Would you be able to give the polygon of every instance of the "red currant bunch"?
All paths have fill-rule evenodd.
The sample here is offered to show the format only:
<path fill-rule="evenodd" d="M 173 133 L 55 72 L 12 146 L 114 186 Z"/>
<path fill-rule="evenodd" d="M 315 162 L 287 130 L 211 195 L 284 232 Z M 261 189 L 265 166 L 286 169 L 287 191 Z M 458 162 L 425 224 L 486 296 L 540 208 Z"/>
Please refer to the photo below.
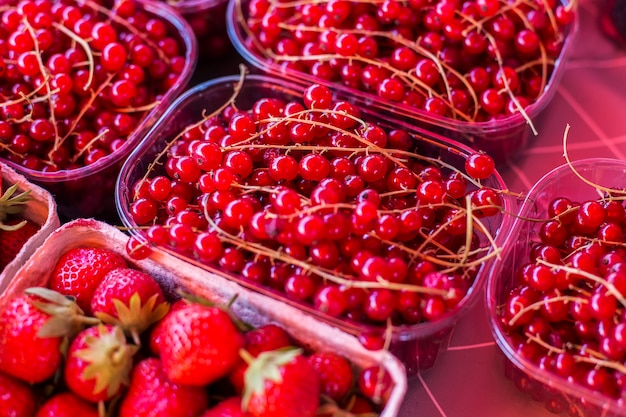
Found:
<path fill-rule="evenodd" d="M 185 52 L 181 36 L 167 20 L 146 11 L 143 4 L 135 0 L 118 0 L 110 4 L 89 0 L 22 0 L 3 7 L 0 16 L 2 27 L 0 31 L 0 93 L 2 97 L 0 108 L 0 157 L 32 171 L 49 172 L 77 169 L 97 162 L 122 148 L 146 115 L 177 81 L 186 64 Z"/>
<path fill-rule="evenodd" d="M 563 4 L 555 0 L 544 1 L 528 0 L 513 3 L 499 0 L 398 0 L 364 1 L 337 0 L 277 2 L 266 0 L 237 0 L 235 24 L 242 35 L 245 48 L 260 59 L 296 77 L 323 83 L 341 85 L 371 94 L 384 104 L 407 109 L 409 113 L 421 112 L 436 118 L 450 118 L 463 122 L 483 122 L 500 119 L 521 111 L 529 105 L 541 97 L 568 35 L 570 24 L 574 18 L 576 3 Z"/>
<path fill-rule="evenodd" d="M 574 201 L 565 197 L 554 198 L 549 204 L 546 217 L 533 233 L 527 261 L 515 270 L 515 284 L 506 293 L 498 312 L 499 325 L 507 335 L 510 345 L 520 357 L 534 364 L 547 373 L 575 385 L 586 388 L 616 400 L 622 407 L 626 392 L 626 270 L 625 234 L 626 228 L 626 212 L 621 193 L 618 197 L 611 195 L 595 200 Z"/>
<path fill-rule="evenodd" d="M 467 294 L 482 263 L 492 255 L 489 222 L 499 215 L 504 201 L 500 191 L 481 184 L 495 173 L 492 159 L 483 153 L 458 158 L 467 162 L 458 169 L 432 154 L 446 154 L 450 145 L 422 139 L 417 133 L 383 123 L 349 102 L 336 99 L 329 88 L 316 84 L 307 87 L 300 98 L 277 94 L 261 97 L 258 93 L 244 109 L 235 97 L 212 114 L 204 115 L 178 133 L 150 164 L 150 170 L 134 184 L 127 210 L 146 243 L 165 248 L 255 288 L 273 292 L 286 301 L 311 308 L 325 317 L 381 326 L 390 321 L 394 324 L 414 324 L 438 319 L 455 309 Z M 146 256 L 145 246 L 132 244 L 137 256 Z"/>

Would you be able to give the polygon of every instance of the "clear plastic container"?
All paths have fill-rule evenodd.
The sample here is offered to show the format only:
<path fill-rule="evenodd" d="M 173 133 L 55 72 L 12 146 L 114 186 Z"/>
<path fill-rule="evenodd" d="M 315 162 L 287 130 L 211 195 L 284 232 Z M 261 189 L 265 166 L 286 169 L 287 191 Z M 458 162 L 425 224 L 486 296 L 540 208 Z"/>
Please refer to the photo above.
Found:
<path fill-rule="evenodd" d="M 177 97 L 185 90 L 193 74 L 197 61 L 197 42 L 190 27 L 185 20 L 168 5 L 150 0 L 138 0 L 138 4 L 151 16 L 158 16 L 166 21 L 174 32 L 178 34 L 180 43 L 184 51 L 185 65 L 175 83 L 163 96 L 159 103 L 147 113 L 126 140 L 123 146 L 118 150 L 90 165 L 72 170 L 60 170 L 56 172 L 42 172 L 26 168 L 9 161 L 4 162 L 33 182 L 50 191 L 55 198 L 59 215 L 66 220 L 81 217 L 92 217 L 98 215 L 106 215 L 115 212 L 114 196 L 115 184 L 120 169 L 125 159 L 144 137 L 157 120 Z"/>
<path fill-rule="evenodd" d="M 297 71 L 261 53 L 250 39 L 249 30 L 242 23 L 247 17 L 247 6 L 250 0 L 234 0 L 229 3 L 227 14 L 228 33 L 234 46 L 242 57 L 258 71 L 286 78 L 294 82 L 309 84 L 315 82 L 330 85 L 339 93 L 366 106 L 374 106 L 379 113 L 402 120 L 446 137 L 469 145 L 474 149 L 486 151 L 501 165 L 514 156 L 518 150 L 525 148 L 534 135 L 532 127 L 528 124 L 527 119 L 519 112 L 491 121 L 470 122 L 441 116 L 401 103 L 383 99 L 371 92 L 361 91 L 347 86 L 342 83 L 323 80 L 303 71 Z M 578 21 L 576 16 L 569 27 L 560 53 L 554 64 L 553 69 L 539 98 L 524 108 L 528 118 L 534 123 L 538 117 L 554 96 L 565 69 L 565 63 L 573 48 L 578 28 Z M 323 0 L 322 6 L 330 2 Z"/>
<path fill-rule="evenodd" d="M 129 237 L 111 225 L 91 219 L 79 219 L 60 226 L 35 252 L 29 261 L 18 271 L 6 292 L 0 296 L 0 312 L 15 297 L 22 294 L 28 288 L 46 286 L 57 260 L 67 251 L 79 247 L 92 247 L 105 248 L 116 252 L 125 257 L 130 266 L 151 274 L 159 283 L 166 294 L 176 294 L 179 289 L 220 305 L 229 304 L 230 311 L 247 323 L 256 327 L 271 323 L 281 326 L 301 345 L 312 351 L 331 351 L 347 357 L 357 370 L 378 365 L 387 371 L 393 384 L 388 400 L 380 412 L 380 417 L 397 417 L 407 389 L 407 378 L 401 363 L 387 351 L 368 351 L 361 346 L 356 339 L 329 326 L 314 320 L 296 309 L 249 290 L 192 266 L 157 250 L 149 258 L 138 261 L 129 258 L 124 250 Z"/>
<path fill-rule="evenodd" d="M 202 63 L 206 62 L 211 64 L 211 60 L 223 57 L 229 53 L 233 48 L 227 34 L 226 23 L 226 13 L 228 1 L 224 0 L 164 0 L 180 13 L 187 21 L 191 27 L 198 41 L 198 60 Z"/>
<path fill-rule="evenodd" d="M 599 198 L 598 190 L 580 179 L 568 165 L 562 165 L 548 173 L 536 183 L 529 192 L 519 211 L 519 218 L 513 225 L 508 236 L 506 245 L 498 260 L 494 260 L 488 280 L 486 295 L 491 328 L 496 341 L 505 358 L 505 376 L 512 381 L 521 391 L 525 392 L 533 399 L 543 403 L 546 408 L 556 414 L 575 417 L 607 417 L 626 416 L 626 408 L 615 400 L 601 393 L 569 381 L 545 370 L 518 354 L 511 343 L 511 339 L 502 328 L 497 311 L 507 297 L 508 291 L 518 285 L 516 273 L 521 266 L 529 261 L 530 242 L 537 241 L 537 234 L 542 222 L 533 222 L 526 219 L 546 219 L 548 207 L 555 197 L 565 197 L 578 202 Z M 573 166 L 585 179 L 608 188 L 623 188 L 626 181 L 626 163 L 618 160 L 598 158 L 575 161 Z"/>
<path fill-rule="evenodd" d="M 239 80 L 238 75 L 217 79 L 198 85 L 181 96 L 155 126 L 139 147 L 131 155 L 122 169 L 118 182 L 116 198 L 119 215 L 123 223 L 134 234 L 141 237 L 141 230 L 134 222 L 129 210 L 133 197 L 133 184 L 144 176 L 155 158 L 174 137 L 188 125 L 199 120 L 202 116 L 220 108 L 233 94 L 233 88 Z M 447 348 L 452 329 L 466 310 L 481 294 L 487 271 L 481 268 L 467 294 L 454 309 L 445 314 L 441 319 L 416 325 L 398 326 L 393 328 L 390 351 L 399 357 L 405 365 L 409 375 L 432 367 L 440 350 Z M 467 156 L 474 151 L 464 145 L 400 122 L 387 122 L 371 111 L 362 108 L 362 119 L 374 121 L 383 128 L 392 126 L 406 131 L 415 136 L 416 144 L 422 155 L 429 156 L 462 170 Z M 249 109 L 256 100 L 265 97 L 279 98 L 287 101 L 300 99 L 303 91 L 300 86 L 267 76 L 251 75 L 246 78 L 234 104 L 240 109 Z M 328 322 L 353 335 L 374 334 L 382 337 L 386 327 L 351 323 L 316 311 L 312 306 L 290 300 L 281 292 L 251 283 L 237 276 L 197 262 L 186 256 L 187 261 L 246 286 L 298 307 L 321 320 Z M 499 215 L 483 219 L 498 248 L 504 242 L 502 232 L 509 227 L 509 216 Z M 506 187 L 497 171 L 482 184 L 501 191 Z M 509 201 L 504 198 L 504 211 L 508 211 Z"/>

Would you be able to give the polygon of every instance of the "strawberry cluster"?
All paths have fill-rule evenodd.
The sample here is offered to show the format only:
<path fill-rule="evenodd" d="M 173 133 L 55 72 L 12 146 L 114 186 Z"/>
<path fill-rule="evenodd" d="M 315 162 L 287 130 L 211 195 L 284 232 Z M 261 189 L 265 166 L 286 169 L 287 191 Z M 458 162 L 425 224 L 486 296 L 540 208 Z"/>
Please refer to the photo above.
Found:
<path fill-rule="evenodd" d="M 31 417 L 100 416 L 102 412 L 121 417 L 165 416 L 206 417 L 228 415 L 246 417 L 312 417 L 316 415 L 334 415 L 342 409 L 356 414 L 373 412 L 384 403 L 392 387 L 390 376 L 379 366 L 358 370 L 344 357 L 332 352 L 310 351 L 296 343 L 285 329 L 273 323 L 252 328 L 225 309 L 190 296 L 184 299 L 167 300 L 159 284 L 151 275 L 129 266 L 123 257 L 107 248 L 79 247 L 68 251 L 59 259 L 45 288 L 31 288 L 8 302 L 0 315 L 0 410 L 14 417 Z"/>

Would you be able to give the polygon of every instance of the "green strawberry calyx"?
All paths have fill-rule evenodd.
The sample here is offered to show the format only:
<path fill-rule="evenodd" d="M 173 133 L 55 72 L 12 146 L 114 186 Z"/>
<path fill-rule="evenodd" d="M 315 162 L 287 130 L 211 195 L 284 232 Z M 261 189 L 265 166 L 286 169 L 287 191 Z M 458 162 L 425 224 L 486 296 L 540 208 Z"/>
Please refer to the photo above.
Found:
<path fill-rule="evenodd" d="M 103 312 L 96 312 L 94 315 L 105 323 L 117 325 L 123 328 L 127 334 L 130 334 L 137 345 L 141 344 L 139 335 L 153 324 L 159 321 L 166 315 L 169 310 L 169 303 L 165 302 L 157 304 L 158 294 L 152 295 L 143 305 L 140 294 L 136 292 L 131 296 L 128 306 L 120 300 L 115 298 L 111 300 L 116 310 L 117 318 L 111 315 Z"/>
<path fill-rule="evenodd" d="M 86 347 L 70 354 L 88 363 L 83 372 L 82 377 L 86 380 L 95 380 L 93 394 L 98 394 L 106 390 L 107 396 L 112 397 L 118 393 L 123 386 L 128 386 L 130 381 L 130 374 L 133 364 L 133 355 L 139 350 L 139 346 L 127 343 L 124 331 L 120 326 L 114 326 L 112 330 L 100 323 L 97 336 L 90 335 L 85 338 Z"/>
<path fill-rule="evenodd" d="M 260 353 L 256 358 L 244 349 L 240 349 L 240 355 L 248 365 L 244 377 L 244 391 L 242 397 L 242 409 L 246 412 L 251 395 L 262 395 L 265 390 L 266 382 L 269 381 L 279 385 L 282 381 L 281 369 L 286 365 L 290 363 L 303 353 L 301 348 L 290 348 L 264 352 Z"/>
<path fill-rule="evenodd" d="M 84 327 L 100 323 L 99 319 L 85 316 L 84 312 L 72 298 L 63 295 L 55 291 L 42 287 L 33 287 L 26 290 L 25 293 L 37 298 L 32 303 L 36 308 L 50 316 L 46 322 L 39 330 L 37 336 L 41 338 L 68 337 L 72 337 L 79 333 Z"/>
<path fill-rule="evenodd" d="M 14 231 L 24 226 L 28 222 L 25 220 L 13 225 L 4 224 L 9 215 L 22 213 L 24 206 L 31 200 L 30 189 L 17 194 L 16 193 L 18 189 L 18 184 L 12 184 L 0 197 L 0 229 L 7 231 Z"/>

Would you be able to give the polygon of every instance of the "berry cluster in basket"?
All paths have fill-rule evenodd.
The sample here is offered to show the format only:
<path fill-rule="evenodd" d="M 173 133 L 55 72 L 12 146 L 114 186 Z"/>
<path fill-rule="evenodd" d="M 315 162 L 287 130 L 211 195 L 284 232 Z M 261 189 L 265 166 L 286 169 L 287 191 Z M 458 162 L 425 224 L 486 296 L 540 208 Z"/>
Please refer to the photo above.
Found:
<path fill-rule="evenodd" d="M 549 205 L 547 215 L 537 232 L 537 241 L 531 244 L 529 260 L 516 270 L 517 284 L 508 293 L 499 311 L 500 325 L 507 335 L 512 346 L 521 357 L 539 366 L 542 370 L 565 379 L 572 383 L 622 401 L 626 393 L 626 297 L 626 257 L 624 234 L 626 226 L 626 212 L 623 201 L 623 192 L 608 192 L 603 199 L 575 201 L 562 197 L 555 197 Z M 556 400 L 550 406 L 557 412 L 569 406 Z"/>
<path fill-rule="evenodd" d="M 0 111 L 0 156 L 28 169 L 46 172 L 75 169 L 92 164 L 122 148 L 146 114 L 159 103 L 163 96 L 176 82 L 187 62 L 179 34 L 164 18 L 145 11 L 143 3 L 133 0 L 116 0 L 112 5 L 93 0 L 21 0 L 9 3 L 0 10 L 2 25 L 0 32 L 0 91 L 3 101 Z"/>
<path fill-rule="evenodd" d="M 49 417 L 116 415 L 122 417 L 162 416 L 197 417 L 236 416 L 247 417 L 309 417 L 347 412 L 372 415 L 383 405 L 392 388 L 391 376 L 379 365 L 357 370 L 346 358 L 334 352 L 312 351 L 297 345 L 284 328 L 272 323 L 253 328 L 241 321 L 229 310 L 190 296 L 169 304 L 158 282 L 149 274 L 129 266 L 123 257 L 108 249 L 93 247 L 78 247 L 63 254 L 52 271 L 47 288 L 32 288 L 5 303 L 5 308 L 0 314 L 0 410 L 6 415 L 16 417 Z"/>
<path fill-rule="evenodd" d="M 432 115 L 452 118 L 463 122 L 496 120 L 518 112 L 539 99 L 545 89 L 567 37 L 570 24 L 574 18 L 575 1 L 563 5 L 557 0 L 527 0 L 511 2 L 496 0 L 412 0 L 356 1 L 340 0 L 275 2 L 268 0 L 237 1 L 237 19 L 245 38 L 245 48 L 297 78 L 307 77 L 340 84 L 376 95 L 388 103 L 401 103 Z"/>
<path fill-rule="evenodd" d="M 128 208 L 137 233 L 129 248 L 133 256 L 144 256 L 152 245 L 161 246 L 255 287 L 268 289 L 290 301 L 313 308 L 327 317 L 341 317 L 357 323 L 412 324 L 435 320 L 454 310 L 468 292 L 482 263 L 490 256 L 493 243 L 487 223 L 502 210 L 500 191 L 480 184 L 494 173 L 494 161 L 484 153 L 454 154 L 466 167 L 463 172 L 435 156 L 451 152 L 447 145 L 425 139 L 417 150 L 415 133 L 368 120 L 354 104 L 334 99 L 328 88 L 315 84 L 305 90 L 302 102 L 268 97 L 258 98 L 248 110 L 236 106 L 236 95 L 219 110 L 182 129 L 151 163 L 144 177 L 129 185 L 133 188 Z"/>

